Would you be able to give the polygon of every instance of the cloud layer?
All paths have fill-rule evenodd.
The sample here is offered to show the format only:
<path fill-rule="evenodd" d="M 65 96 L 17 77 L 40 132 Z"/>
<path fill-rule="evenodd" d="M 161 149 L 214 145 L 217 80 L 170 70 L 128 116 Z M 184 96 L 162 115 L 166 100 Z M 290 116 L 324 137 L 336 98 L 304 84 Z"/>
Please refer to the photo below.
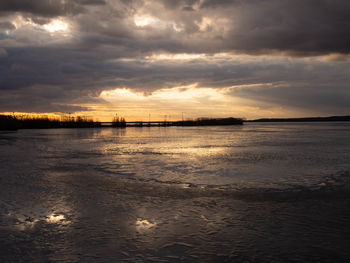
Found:
<path fill-rule="evenodd" d="M 349 86 L 350 20 L 348 14 L 350 2 L 337 0 L 246 0 L 183 0 L 179 1 L 163 0 L 156 1 L 138 0 L 129 1 L 99 0 L 46 1 L 42 0 L 2 0 L 0 6 L 0 111 L 71 112 L 89 110 L 89 105 L 102 105 L 106 102 L 100 97 L 101 91 L 125 88 L 148 95 L 158 90 L 196 84 L 196 88 L 210 88 L 225 91 L 227 99 L 242 98 L 246 104 L 236 106 L 277 107 L 302 110 L 306 113 L 323 114 L 348 114 L 350 102 Z"/>

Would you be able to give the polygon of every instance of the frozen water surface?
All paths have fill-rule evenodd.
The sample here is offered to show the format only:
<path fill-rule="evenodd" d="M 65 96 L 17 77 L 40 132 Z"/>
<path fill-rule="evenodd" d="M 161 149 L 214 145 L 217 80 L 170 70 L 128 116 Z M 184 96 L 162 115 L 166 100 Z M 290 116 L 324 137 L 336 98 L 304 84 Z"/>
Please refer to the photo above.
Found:
<path fill-rule="evenodd" d="M 347 262 L 350 258 L 348 247 L 350 240 L 349 184 L 350 172 L 350 123 L 249 123 L 242 126 L 222 127 L 164 127 L 113 129 L 72 129 L 26 130 L 0 133 L 0 262 L 243 262 Z"/>

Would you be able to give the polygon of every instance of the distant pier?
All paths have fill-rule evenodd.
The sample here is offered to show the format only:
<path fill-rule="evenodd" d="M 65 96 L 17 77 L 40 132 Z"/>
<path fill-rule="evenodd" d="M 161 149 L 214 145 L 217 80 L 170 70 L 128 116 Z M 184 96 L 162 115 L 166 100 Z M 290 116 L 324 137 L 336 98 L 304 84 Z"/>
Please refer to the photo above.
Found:
<path fill-rule="evenodd" d="M 231 118 L 209 119 L 203 118 L 201 119 L 194 120 L 176 121 L 150 121 L 146 122 L 142 121 L 127 121 L 126 123 L 126 127 L 158 127 L 179 126 L 209 126 L 236 125 L 240 125 L 244 124 L 242 119 L 235 118 Z M 102 127 L 111 127 L 113 126 L 113 122 L 103 122 L 101 123 Z"/>

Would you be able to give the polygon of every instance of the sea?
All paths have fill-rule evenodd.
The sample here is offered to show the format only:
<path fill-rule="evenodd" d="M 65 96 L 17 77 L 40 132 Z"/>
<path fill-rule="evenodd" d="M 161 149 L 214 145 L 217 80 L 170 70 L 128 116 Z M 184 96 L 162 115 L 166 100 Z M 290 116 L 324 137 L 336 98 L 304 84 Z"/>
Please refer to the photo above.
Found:
<path fill-rule="evenodd" d="M 256 123 L 250 122 L 243 125 L 199 127 L 146 127 L 59 129 L 34 129 L 0 132 L 0 262 L 350 262 L 350 122 L 324 122 Z"/>

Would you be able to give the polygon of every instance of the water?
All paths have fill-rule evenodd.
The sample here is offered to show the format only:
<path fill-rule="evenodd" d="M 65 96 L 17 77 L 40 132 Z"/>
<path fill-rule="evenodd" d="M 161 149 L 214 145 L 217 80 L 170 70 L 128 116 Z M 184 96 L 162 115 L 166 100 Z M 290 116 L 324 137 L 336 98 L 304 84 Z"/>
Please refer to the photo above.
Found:
<path fill-rule="evenodd" d="M 347 246 L 350 241 L 349 185 L 350 167 L 350 123 L 249 123 L 242 126 L 220 127 L 153 127 L 118 129 L 72 129 L 26 130 L 0 133 L 0 262 L 32 261 L 37 262 L 55 261 L 72 262 L 153 262 L 157 261 L 174 262 L 230 262 L 234 261 L 261 262 L 302 261 L 341 262 L 350 259 Z"/>

